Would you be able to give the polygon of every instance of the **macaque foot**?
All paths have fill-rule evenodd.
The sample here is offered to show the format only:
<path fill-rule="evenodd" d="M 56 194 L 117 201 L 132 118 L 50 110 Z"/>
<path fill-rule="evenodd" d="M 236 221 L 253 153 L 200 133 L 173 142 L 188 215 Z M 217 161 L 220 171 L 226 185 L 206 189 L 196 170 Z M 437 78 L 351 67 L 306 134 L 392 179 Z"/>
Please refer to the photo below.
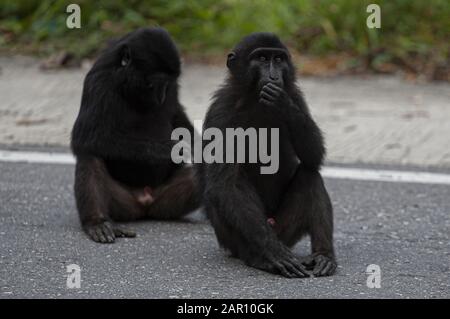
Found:
<path fill-rule="evenodd" d="M 136 233 L 125 228 L 115 225 L 108 221 L 106 221 L 99 224 L 91 225 L 84 226 L 84 231 L 88 234 L 90 238 L 96 242 L 103 243 L 115 243 L 115 238 L 122 237 L 135 237 Z"/>
<path fill-rule="evenodd" d="M 290 278 L 300 278 L 311 277 L 307 270 L 293 253 L 288 249 L 283 247 L 280 252 L 279 250 L 274 254 L 269 253 L 264 259 L 250 263 L 250 266 L 272 273 L 280 274 L 285 277 Z"/>
<path fill-rule="evenodd" d="M 337 266 L 335 259 L 321 254 L 313 254 L 304 258 L 302 263 L 308 270 L 312 270 L 313 276 L 317 277 L 326 276 L 330 276 L 334 274 L 336 270 Z"/>

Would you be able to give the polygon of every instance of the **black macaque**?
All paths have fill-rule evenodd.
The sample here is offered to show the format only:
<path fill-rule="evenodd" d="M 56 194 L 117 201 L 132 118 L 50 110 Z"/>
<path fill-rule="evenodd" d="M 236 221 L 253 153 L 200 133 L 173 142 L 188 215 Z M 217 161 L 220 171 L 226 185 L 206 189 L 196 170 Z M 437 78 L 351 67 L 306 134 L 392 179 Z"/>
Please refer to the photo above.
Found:
<path fill-rule="evenodd" d="M 180 74 L 180 58 L 175 45 L 166 31 L 160 28 L 143 28 L 132 32 L 111 44 L 99 57 L 85 78 L 80 110 L 72 131 L 71 148 L 76 157 L 75 182 L 74 187 L 77 207 L 83 229 L 94 241 L 104 243 L 113 243 L 116 237 L 134 237 L 135 233 L 116 225 L 113 221 L 127 221 L 146 218 L 157 219 L 174 219 L 182 216 L 199 207 L 199 195 L 192 167 L 174 163 L 171 158 L 171 148 L 177 141 L 171 141 L 172 129 L 179 127 L 185 127 L 194 135 L 194 129 L 178 99 L 178 87 L 177 80 Z"/>
<path fill-rule="evenodd" d="M 231 252 L 232 256 L 242 259 L 249 266 L 288 277 L 327 276 L 333 274 L 337 267 L 333 245 L 333 228 L 332 205 L 319 171 L 325 154 L 324 144 L 321 132 L 312 118 L 296 82 L 296 73 L 288 51 L 276 35 L 269 33 L 254 33 L 244 38 L 228 56 L 227 65 L 230 74 L 224 84 L 215 94 L 204 123 L 204 130 L 214 127 L 220 129 L 225 137 L 225 128 L 257 128 L 279 128 L 279 168 L 275 174 L 260 174 L 261 163 L 214 163 L 197 165 L 200 186 L 206 212 L 214 228 L 219 244 Z M 290 248 L 305 235 L 310 235 L 312 254 L 302 258 L 295 256 Z"/>

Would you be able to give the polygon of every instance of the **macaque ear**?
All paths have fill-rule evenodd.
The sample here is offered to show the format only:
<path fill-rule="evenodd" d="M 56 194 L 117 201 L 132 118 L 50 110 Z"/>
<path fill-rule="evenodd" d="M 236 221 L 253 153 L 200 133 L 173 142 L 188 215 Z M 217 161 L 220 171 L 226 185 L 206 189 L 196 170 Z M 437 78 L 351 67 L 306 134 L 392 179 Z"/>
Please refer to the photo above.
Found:
<path fill-rule="evenodd" d="M 131 51 L 128 45 L 123 45 L 120 51 L 121 62 L 120 62 L 122 67 L 124 67 L 128 65 L 131 61 Z"/>
<path fill-rule="evenodd" d="M 227 62 L 226 64 L 229 69 L 233 68 L 234 62 L 236 59 L 236 54 L 233 52 L 232 52 L 228 54 L 227 58 Z"/>

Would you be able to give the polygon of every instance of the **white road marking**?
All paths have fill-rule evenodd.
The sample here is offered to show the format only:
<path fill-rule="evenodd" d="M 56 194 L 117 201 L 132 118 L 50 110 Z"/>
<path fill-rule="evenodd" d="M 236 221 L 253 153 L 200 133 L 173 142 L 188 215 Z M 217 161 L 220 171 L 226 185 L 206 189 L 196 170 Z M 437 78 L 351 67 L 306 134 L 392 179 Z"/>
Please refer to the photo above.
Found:
<path fill-rule="evenodd" d="M 427 172 L 413 171 L 385 170 L 336 167 L 327 166 L 323 168 L 321 172 L 324 177 L 336 179 L 343 179 L 369 181 L 380 181 L 387 182 L 408 183 L 437 184 L 450 185 L 450 174 L 431 173 Z M 20 162 L 31 163 L 54 164 L 75 164 L 75 159 L 72 154 L 66 153 L 50 153 L 42 152 L 20 151 L 14 151 L 0 150 L 0 162 Z"/>
<path fill-rule="evenodd" d="M 323 176 L 328 178 L 356 180 L 373 181 L 395 182 L 400 183 L 411 183 L 434 184 L 439 184 L 450 185 L 450 174 L 431 173 L 427 172 L 413 171 L 385 170 L 352 168 L 336 167 L 324 167 L 321 172 Z"/>
<path fill-rule="evenodd" d="M 58 164 L 75 164 L 75 159 L 72 154 L 68 153 L 52 153 L 42 152 L 20 151 L 12 151 L 0 150 L 0 161 L 7 162 L 23 162 L 27 163 Z"/>

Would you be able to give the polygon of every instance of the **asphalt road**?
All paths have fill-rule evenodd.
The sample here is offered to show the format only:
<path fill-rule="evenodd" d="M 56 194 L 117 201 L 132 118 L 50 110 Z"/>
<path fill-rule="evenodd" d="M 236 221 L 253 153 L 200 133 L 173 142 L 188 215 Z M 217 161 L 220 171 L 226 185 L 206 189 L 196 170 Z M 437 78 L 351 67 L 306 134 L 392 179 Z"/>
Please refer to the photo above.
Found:
<path fill-rule="evenodd" d="M 0 298 L 254 298 L 450 298 L 450 186 L 342 180 L 327 179 L 326 183 L 335 207 L 335 242 L 339 265 L 337 275 L 327 278 L 287 279 L 249 268 L 238 261 L 227 256 L 218 247 L 212 229 L 198 211 L 181 222 L 138 222 L 127 225 L 139 234 L 135 239 L 120 239 L 110 245 L 97 244 L 89 240 L 80 229 L 72 191 L 73 165 L 24 164 L 0 162 Z M 68 289 L 66 266 L 73 263 L 81 266 L 81 289 Z M 366 266 L 374 263 L 381 267 L 381 288 L 367 288 Z M 296 254 L 305 255 L 309 252 L 309 241 L 303 241 L 295 247 Z"/>

